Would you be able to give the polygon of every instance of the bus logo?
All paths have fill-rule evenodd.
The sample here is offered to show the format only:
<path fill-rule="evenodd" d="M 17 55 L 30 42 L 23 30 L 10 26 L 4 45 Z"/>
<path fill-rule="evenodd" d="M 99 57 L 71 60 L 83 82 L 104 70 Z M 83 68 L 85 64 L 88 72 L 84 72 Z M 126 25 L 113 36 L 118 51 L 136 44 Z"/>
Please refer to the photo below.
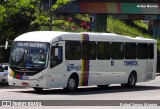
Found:
<path fill-rule="evenodd" d="M 81 67 L 82 66 L 78 65 L 71 64 L 67 66 L 67 70 L 68 72 L 73 70 L 78 71 L 82 70 L 81 69 Z"/>
<path fill-rule="evenodd" d="M 124 61 L 124 66 L 138 66 L 138 62 L 136 61 Z"/>

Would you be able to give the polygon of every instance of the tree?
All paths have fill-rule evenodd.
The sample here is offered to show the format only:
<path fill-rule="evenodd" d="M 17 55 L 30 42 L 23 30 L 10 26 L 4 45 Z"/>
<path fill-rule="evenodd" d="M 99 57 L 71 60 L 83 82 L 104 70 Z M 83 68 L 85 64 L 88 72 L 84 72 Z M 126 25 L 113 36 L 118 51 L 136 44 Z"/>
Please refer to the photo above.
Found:
<path fill-rule="evenodd" d="M 0 7 L 0 45 L 4 45 L 6 40 L 14 40 L 14 38 L 21 34 L 29 31 L 38 30 L 39 27 L 37 26 L 33 23 L 31 23 L 37 19 L 36 13 L 37 5 L 39 2 L 39 0 L 11 0 L 3 1 L 1 0 L 0 3 L 1 4 Z M 1 55 L 0 57 L 2 57 L 1 60 L 4 56 L 4 52 L 2 50 L 0 54 Z"/>
<path fill-rule="evenodd" d="M 25 33 L 23 32 L 31 31 L 32 27 L 31 22 L 36 19 L 36 16 L 34 15 L 35 11 L 35 3 L 37 3 L 33 0 L 9 0 L 2 4 L 4 5 L 2 6 L 5 13 L 0 23 L 0 30 L 1 36 L 0 41 L 1 45 L 6 39 L 12 40 L 17 36 L 20 34 Z M 2 11 L 1 12 L 2 14 Z"/>

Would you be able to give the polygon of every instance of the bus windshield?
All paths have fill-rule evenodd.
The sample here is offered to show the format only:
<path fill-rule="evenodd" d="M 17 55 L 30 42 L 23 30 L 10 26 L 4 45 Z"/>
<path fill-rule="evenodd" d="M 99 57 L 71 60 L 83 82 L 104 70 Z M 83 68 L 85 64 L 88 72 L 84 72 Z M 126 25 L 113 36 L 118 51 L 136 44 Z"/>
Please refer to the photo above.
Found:
<path fill-rule="evenodd" d="M 48 43 L 36 42 L 15 42 L 14 41 L 13 46 L 11 51 L 10 64 L 12 67 L 29 68 L 42 68 L 47 67 L 48 55 L 49 44 Z"/>

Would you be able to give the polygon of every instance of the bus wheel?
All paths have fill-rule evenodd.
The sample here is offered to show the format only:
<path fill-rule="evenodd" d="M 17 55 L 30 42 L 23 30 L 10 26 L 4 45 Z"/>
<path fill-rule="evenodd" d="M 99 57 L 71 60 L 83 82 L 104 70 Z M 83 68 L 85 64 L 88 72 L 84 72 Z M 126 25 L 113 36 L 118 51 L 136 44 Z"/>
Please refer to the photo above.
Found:
<path fill-rule="evenodd" d="M 99 88 L 104 89 L 108 88 L 109 85 L 97 85 Z"/>
<path fill-rule="evenodd" d="M 135 73 L 131 73 L 128 79 L 128 83 L 126 84 L 121 84 L 121 86 L 126 87 L 135 87 L 137 81 L 136 74 Z"/>
<path fill-rule="evenodd" d="M 75 92 L 77 90 L 78 86 L 78 84 L 77 77 L 73 75 L 73 76 L 70 77 L 67 84 L 67 88 L 66 88 L 68 92 Z"/>
<path fill-rule="evenodd" d="M 35 91 L 40 92 L 44 89 L 42 88 L 33 88 Z"/>

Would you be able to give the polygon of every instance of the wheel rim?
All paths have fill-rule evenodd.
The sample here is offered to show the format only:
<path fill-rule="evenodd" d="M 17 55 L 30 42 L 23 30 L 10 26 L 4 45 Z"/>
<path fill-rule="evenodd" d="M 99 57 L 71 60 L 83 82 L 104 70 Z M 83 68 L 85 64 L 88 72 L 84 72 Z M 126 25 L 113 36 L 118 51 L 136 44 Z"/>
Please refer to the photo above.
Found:
<path fill-rule="evenodd" d="M 135 83 L 135 79 L 134 75 L 131 75 L 130 79 L 129 82 L 130 80 L 130 85 L 132 85 L 132 87 Z"/>
<path fill-rule="evenodd" d="M 69 80 L 68 85 L 70 89 L 74 89 L 75 88 L 75 84 L 76 84 L 74 79 L 72 78 L 70 79 Z"/>

